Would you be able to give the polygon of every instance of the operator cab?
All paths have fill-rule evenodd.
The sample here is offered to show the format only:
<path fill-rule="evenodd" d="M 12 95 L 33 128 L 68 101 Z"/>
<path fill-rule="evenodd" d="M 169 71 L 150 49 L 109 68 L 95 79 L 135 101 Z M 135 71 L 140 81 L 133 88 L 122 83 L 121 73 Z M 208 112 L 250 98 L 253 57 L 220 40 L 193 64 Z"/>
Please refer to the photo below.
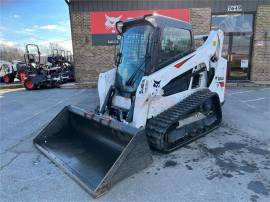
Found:
<path fill-rule="evenodd" d="M 135 94 L 138 86 L 143 76 L 148 75 L 162 68 L 194 51 L 194 47 L 192 31 L 192 27 L 190 23 L 159 15 L 146 15 L 142 17 L 118 22 L 115 24 L 119 33 L 118 39 L 120 39 L 116 62 L 117 69 L 115 86 L 118 92 L 124 96 L 128 97 Z"/>
<path fill-rule="evenodd" d="M 106 100 L 100 110 L 101 114 L 108 110 L 109 115 L 121 121 L 131 122 L 133 117 L 133 113 L 135 102 L 136 91 L 143 77 L 153 73 L 189 54 L 194 51 L 192 32 L 192 27 L 190 23 L 159 15 L 147 15 L 143 17 L 116 22 L 116 27 L 119 33 L 118 38 L 118 50 L 115 61 L 117 69 L 115 83 L 108 92 Z"/>

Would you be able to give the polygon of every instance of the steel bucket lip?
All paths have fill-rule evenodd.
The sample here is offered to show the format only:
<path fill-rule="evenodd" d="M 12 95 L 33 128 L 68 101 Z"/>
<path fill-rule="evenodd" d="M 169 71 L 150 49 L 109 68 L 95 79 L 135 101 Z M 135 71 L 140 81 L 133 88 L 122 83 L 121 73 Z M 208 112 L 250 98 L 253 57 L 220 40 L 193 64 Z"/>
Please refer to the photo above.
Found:
<path fill-rule="evenodd" d="M 145 131 L 114 120 L 107 121 L 107 118 L 82 109 L 72 105 L 68 105 L 61 110 L 53 119 L 46 124 L 40 129 L 34 133 L 35 138 L 33 139 L 33 143 L 36 148 L 42 153 L 57 166 L 66 174 L 70 177 L 83 188 L 86 192 L 91 194 L 95 198 L 99 197 L 106 193 L 108 190 L 107 188 L 103 189 L 103 182 L 111 188 L 110 180 L 117 171 L 118 167 L 124 162 L 126 157 L 129 153 L 128 152 L 132 150 L 136 145 L 133 143 L 138 136 L 145 134 Z M 131 135 L 130 140 L 121 153 L 107 172 L 95 189 L 91 189 L 87 184 L 80 179 L 75 171 L 63 161 L 59 158 L 52 152 L 49 151 L 45 146 L 43 147 L 41 142 L 38 138 L 42 136 L 47 136 L 43 132 L 46 128 L 50 126 L 54 121 L 57 121 L 58 115 L 64 112 L 65 110 L 69 110 L 68 111 L 94 121 L 105 126 L 106 127 L 110 127 L 115 130 L 120 130 L 127 134 Z"/>

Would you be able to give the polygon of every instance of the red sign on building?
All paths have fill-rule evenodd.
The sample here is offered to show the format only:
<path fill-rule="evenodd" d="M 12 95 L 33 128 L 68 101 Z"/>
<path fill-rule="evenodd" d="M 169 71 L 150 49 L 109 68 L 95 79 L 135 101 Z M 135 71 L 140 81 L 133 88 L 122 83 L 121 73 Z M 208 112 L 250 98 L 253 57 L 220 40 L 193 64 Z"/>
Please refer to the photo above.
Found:
<path fill-rule="evenodd" d="M 123 21 L 132 18 L 140 17 L 148 14 L 152 14 L 154 13 L 170 17 L 188 22 L 190 22 L 190 10 L 188 9 L 167 9 L 165 10 L 143 10 L 121 11 L 113 11 L 91 12 L 90 14 L 91 24 L 90 28 L 90 32 L 92 35 L 92 41 L 93 45 L 107 45 L 111 42 L 115 40 L 115 36 L 117 32 L 115 26 L 116 22 L 120 20 Z"/>

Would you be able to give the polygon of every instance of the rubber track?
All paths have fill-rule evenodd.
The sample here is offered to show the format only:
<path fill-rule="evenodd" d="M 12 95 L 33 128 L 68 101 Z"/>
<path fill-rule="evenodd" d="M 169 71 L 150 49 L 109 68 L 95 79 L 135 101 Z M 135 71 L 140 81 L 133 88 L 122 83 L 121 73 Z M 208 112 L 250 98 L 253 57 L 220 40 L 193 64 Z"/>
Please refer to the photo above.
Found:
<path fill-rule="evenodd" d="M 146 134 L 148 138 L 149 143 L 151 147 L 160 151 L 167 152 L 172 149 L 166 148 L 168 145 L 164 141 L 166 132 L 169 127 L 180 120 L 186 118 L 190 113 L 197 112 L 199 107 L 203 104 L 203 102 L 213 96 L 217 96 L 217 94 L 212 92 L 207 89 L 203 89 L 192 94 L 184 99 L 180 102 L 155 117 L 148 120 L 146 126 Z M 218 110 L 221 111 L 220 104 L 218 103 Z M 192 142 L 188 138 L 184 142 Z"/>

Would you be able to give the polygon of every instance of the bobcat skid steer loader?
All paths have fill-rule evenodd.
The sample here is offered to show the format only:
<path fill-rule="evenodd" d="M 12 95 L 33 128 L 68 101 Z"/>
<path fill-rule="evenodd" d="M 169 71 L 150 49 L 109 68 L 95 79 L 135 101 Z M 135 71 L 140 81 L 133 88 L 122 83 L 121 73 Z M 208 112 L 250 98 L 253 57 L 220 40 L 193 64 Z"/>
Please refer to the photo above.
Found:
<path fill-rule="evenodd" d="M 221 106 L 224 101 L 227 61 L 221 57 L 224 36 L 222 31 L 211 31 L 203 45 L 197 49 L 194 48 L 194 38 L 192 34 L 192 27 L 189 23 L 159 15 L 147 15 L 142 17 L 121 22 L 117 22 L 116 26 L 119 33 L 119 50 L 116 55 L 116 68 L 99 75 L 98 90 L 100 101 L 100 105 L 95 112 L 89 112 L 74 106 L 67 106 L 47 125 L 40 131 L 34 141 L 35 146 L 84 188 L 95 197 L 102 195 L 114 184 L 120 180 L 148 166 L 152 161 L 150 148 L 163 152 L 169 152 L 191 142 L 218 127 L 221 122 L 222 116 Z"/>
<path fill-rule="evenodd" d="M 17 71 L 16 70 L 12 63 L 8 62 L 9 61 L 0 60 L 0 82 L 3 82 L 7 84 L 14 82 L 14 80 L 16 76 Z"/>

